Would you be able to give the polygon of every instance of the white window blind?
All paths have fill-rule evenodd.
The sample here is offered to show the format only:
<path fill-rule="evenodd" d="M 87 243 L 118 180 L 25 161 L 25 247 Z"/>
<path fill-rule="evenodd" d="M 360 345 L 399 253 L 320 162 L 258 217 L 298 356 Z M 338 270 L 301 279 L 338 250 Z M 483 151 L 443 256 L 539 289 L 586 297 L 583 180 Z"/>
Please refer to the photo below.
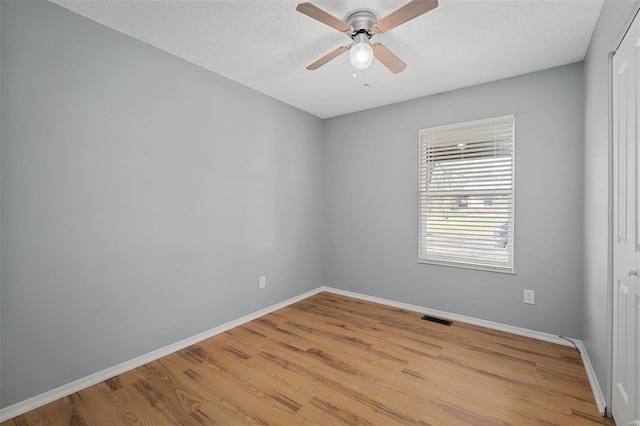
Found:
<path fill-rule="evenodd" d="M 499 117 L 452 125 L 421 129 L 419 133 L 419 213 L 418 261 L 423 262 L 508 272 L 514 272 L 514 136 L 515 116 Z"/>

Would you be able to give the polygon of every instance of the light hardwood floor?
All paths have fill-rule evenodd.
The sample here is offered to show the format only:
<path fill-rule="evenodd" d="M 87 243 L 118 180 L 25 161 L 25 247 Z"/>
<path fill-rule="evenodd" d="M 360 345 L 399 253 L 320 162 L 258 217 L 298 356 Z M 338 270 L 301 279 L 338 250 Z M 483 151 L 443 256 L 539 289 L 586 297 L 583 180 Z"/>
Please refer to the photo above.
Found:
<path fill-rule="evenodd" d="M 449 327 L 420 320 L 420 314 L 327 293 L 321 293 L 278 311 L 10 420 L 1 425 L 105 425 L 138 424 L 160 425 L 247 424 L 387 425 L 402 424 L 439 425 L 569 425 L 614 424 L 599 416 L 580 356 L 575 349 L 457 322 Z"/>

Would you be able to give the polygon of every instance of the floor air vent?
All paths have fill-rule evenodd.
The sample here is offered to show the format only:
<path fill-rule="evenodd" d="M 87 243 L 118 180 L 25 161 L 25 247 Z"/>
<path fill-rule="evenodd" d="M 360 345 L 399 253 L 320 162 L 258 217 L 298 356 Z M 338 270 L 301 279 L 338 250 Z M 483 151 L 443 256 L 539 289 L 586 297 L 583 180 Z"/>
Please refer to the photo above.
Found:
<path fill-rule="evenodd" d="M 421 319 L 427 321 L 437 323 L 443 325 L 450 326 L 452 325 L 452 321 L 446 320 L 440 318 L 434 317 L 428 315 L 424 315 Z"/>

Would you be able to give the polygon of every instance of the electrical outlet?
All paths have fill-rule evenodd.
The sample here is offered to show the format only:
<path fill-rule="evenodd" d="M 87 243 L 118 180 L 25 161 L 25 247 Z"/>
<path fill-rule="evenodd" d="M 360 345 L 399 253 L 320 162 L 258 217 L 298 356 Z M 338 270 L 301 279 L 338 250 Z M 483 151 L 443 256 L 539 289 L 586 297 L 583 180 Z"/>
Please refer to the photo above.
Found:
<path fill-rule="evenodd" d="M 525 288 L 524 293 L 524 303 L 527 304 L 535 304 L 535 294 L 534 290 L 526 290 Z"/>
<path fill-rule="evenodd" d="M 266 286 L 266 277 L 264 276 L 260 276 L 259 279 L 259 288 L 265 288 Z"/>

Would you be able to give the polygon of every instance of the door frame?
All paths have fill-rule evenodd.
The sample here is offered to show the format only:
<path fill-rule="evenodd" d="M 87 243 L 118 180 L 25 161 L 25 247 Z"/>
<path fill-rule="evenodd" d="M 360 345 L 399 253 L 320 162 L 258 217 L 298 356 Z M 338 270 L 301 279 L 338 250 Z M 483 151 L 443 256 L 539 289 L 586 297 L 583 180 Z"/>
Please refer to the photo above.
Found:
<path fill-rule="evenodd" d="M 613 200 L 614 172 L 613 168 L 614 164 L 613 151 L 613 127 L 614 123 L 613 118 L 613 78 L 614 74 L 613 67 L 613 57 L 619 48 L 633 21 L 640 12 L 640 0 L 636 1 L 617 38 L 614 50 L 608 54 L 608 87 L 609 91 L 608 102 L 608 166 L 609 170 L 608 177 L 608 222 L 607 275 L 607 328 L 608 332 L 607 339 L 607 378 L 605 394 L 606 405 L 605 410 L 605 415 L 611 418 L 611 410 L 613 395 L 613 337 L 614 333 L 613 326 L 614 307 L 613 250 L 614 243 L 613 214 L 614 205 Z"/>

